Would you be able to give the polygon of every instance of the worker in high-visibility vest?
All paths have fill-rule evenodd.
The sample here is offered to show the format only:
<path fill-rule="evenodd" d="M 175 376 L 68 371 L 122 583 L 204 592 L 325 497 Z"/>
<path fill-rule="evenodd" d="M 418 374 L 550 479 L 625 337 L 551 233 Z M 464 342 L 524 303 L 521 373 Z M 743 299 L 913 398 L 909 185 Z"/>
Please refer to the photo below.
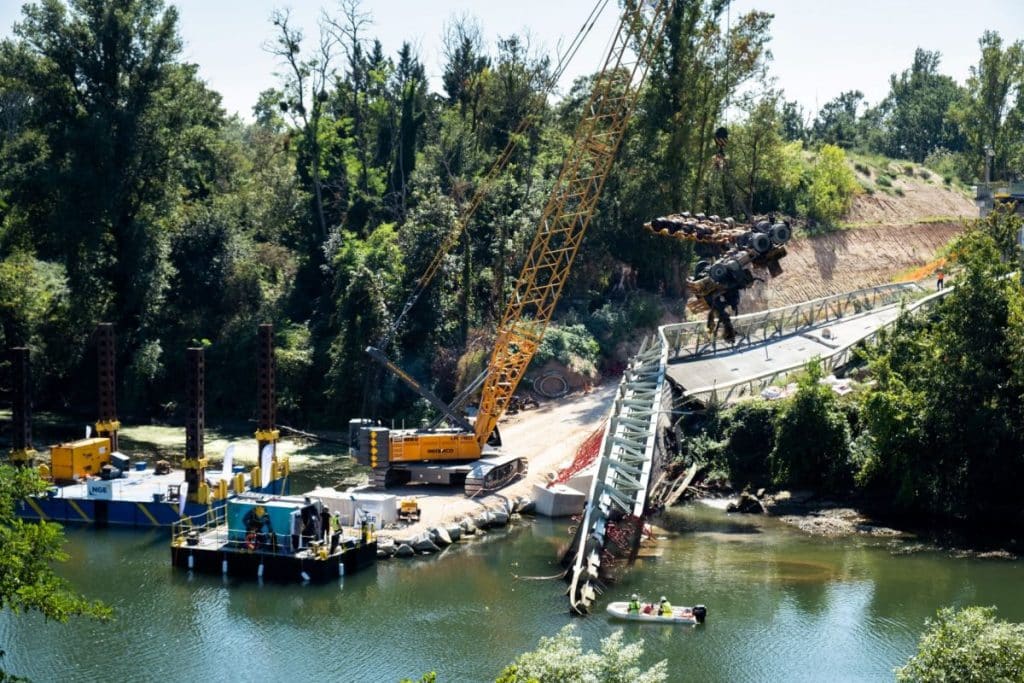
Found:
<path fill-rule="evenodd" d="M 662 596 L 660 600 L 660 607 L 659 612 L 660 616 L 672 616 L 672 605 L 668 602 L 666 597 Z"/>
<path fill-rule="evenodd" d="M 628 605 L 628 612 L 632 614 L 639 614 L 640 610 L 640 603 L 638 597 L 638 595 L 634 593 L 631 597 L 631 599 Z"/>

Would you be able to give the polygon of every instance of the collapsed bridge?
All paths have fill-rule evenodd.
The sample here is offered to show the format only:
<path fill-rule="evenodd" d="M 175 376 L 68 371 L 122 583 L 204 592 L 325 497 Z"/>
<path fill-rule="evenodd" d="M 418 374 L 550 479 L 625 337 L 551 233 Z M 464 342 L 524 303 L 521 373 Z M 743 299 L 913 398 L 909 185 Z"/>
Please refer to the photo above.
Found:
<path fill-rule="evenodd" d="M 818 356 L 826 372 L 839 371 L 850 362 L 853 350 L 896 321 L 901 313 L 925 310 L 952 290 L 946 289 L 929 295 L 921 282 L 882 285 L 734 318 L 735 338 L 727 344 L 702 322 L 687 322 L 663 326 L 653 336 L 645 340 L 623 374 L 605 429 L 582 519 L 567 555 L 570 609 L 575 614 L 587 614 L 603 587 L 613 580 L 615 572 L 636 559 L 646 518 L 660 511 L 668 493 L 659 476 L 663 462 L 673 449 L 675 437 L 674 422 L 684 404 L 722 404 L 754 395 L 806 366 L 807 362 Z"/>

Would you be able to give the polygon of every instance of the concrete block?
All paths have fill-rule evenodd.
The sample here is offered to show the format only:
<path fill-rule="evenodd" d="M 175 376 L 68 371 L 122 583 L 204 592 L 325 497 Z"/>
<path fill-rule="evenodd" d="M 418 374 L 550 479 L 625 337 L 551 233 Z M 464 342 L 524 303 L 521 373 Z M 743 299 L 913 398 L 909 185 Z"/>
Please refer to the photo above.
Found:
<path fill-rule="evenodd" d="M 565 485 L 557 484 L 549 488 L 535 484 L 533 494 L 537 514 L 550 517 L 563 517 L 581 513 L 587 497 L 582 493 Z"/>

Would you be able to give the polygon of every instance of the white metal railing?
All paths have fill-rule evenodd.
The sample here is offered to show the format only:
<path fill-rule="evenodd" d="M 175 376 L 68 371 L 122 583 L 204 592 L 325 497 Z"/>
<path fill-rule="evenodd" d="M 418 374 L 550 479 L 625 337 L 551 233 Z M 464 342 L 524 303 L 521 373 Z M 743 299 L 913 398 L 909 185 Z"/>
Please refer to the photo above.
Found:
<path fill-rule="evenodd" d="M 713 329 L 709 331 L 704 321 L 692 321 L 663 326 L 658 330 L 668 347 L 670 360 L 677 360 L 724 352 L 730 353 L 743 348 L 759 344 L 828 322 L 907 300 L 922 289 L 917 282 L 882 285 L 817 299 L 784 307 L 738 316 L 732 320 L 736 335 L 733 343 L 719 340 Z"/>
<path fill-rule="evenodd" d="M 769 386 L 806 367 L 810 357 L 805 360 L 780 368 L 719 384 L 689 389 L 685 388 L 680 401 L 695 399 L 707 404 L 724 404 L 737 399 L 758 394 Z M 850 362 L 855 347 L 876 337 L 880 331 L 894 325 L 900 317 L 882 322 L 877 326 L 824 355 L 817 355 L 825 372 L 832 372 Z M 912 313 L 929 308 L 954 289 L 950 287 L 931 294 L 907 306 L 905 313 Z"/>
<path fill-rule="evenodd" d="M 640 351 L 632 358 L 620 382 L 603 437 L 598 461 L 580 528 L 578 545 L 570 579 L 570 599 L 572 610 L 584 614 L 595 591 L 590 583 L 597 578 L 601 560 L 600 553 L 605 544 L 608 521 L 616 509 L 624 515 L 643 518 L 644 514 L 663 396 L 667 362 L 667 346 L 660 332 L 657 339 L 649 338 L 642 343 Z"/>

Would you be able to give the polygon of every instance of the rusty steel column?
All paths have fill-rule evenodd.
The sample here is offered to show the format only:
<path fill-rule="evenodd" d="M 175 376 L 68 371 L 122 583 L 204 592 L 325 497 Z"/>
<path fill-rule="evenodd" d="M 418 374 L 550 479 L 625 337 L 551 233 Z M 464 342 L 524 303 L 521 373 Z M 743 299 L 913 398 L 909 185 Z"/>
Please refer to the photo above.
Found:
<path fill-rule="evenodd" d="M 204 350 L 200 348 L 187 348 L 186 391 L 187 397 L 186 442 L 185 458 L 182 464 L 185 474 L 185 480 L 188 484 L 188 499 L 192 502 L 205 503 L 209 501 L 209 488 L 205 480 L 205 468 L 209 465 L 204 453 L 205 393 L 205 371 Z"/>
<path fill-rule="evenodd" d="M 258 419 L 256 435 L 258 446 L 257 458 L 262 454 L 265 445 L 272 445 L 273 460 L 277 462 L 277 442 L 279 438 L 279 432 L 276 428 L 275 361 L 273 343 L 273 324 L 260 324 L 258 330 L 257 377 L 257 403 Z M 267 480 L 265 472 L 262 477 Z"/>
<path fill-rule="evenodd" d="M 111 451 L 119 451 L 118 436 L 120 424 L 117 418 L 116 403 L 115 368 L 115 344 L 114 329 L 112 323 L 99 323 L 96 332 L 96 341 L 98 376 L 98 420 L 95 425 L 98 436 L 110 438 Z"/>
<path fill-rule="evenodd" d="M 25 347 L 10 348 L 12 388 L 12 430 L 10 459 L 13 465 L 28 466 L 32 464 L 35 452 L 32 446 L 31 423 L 31 402 L 30 355 L 29 349 Z"/>

